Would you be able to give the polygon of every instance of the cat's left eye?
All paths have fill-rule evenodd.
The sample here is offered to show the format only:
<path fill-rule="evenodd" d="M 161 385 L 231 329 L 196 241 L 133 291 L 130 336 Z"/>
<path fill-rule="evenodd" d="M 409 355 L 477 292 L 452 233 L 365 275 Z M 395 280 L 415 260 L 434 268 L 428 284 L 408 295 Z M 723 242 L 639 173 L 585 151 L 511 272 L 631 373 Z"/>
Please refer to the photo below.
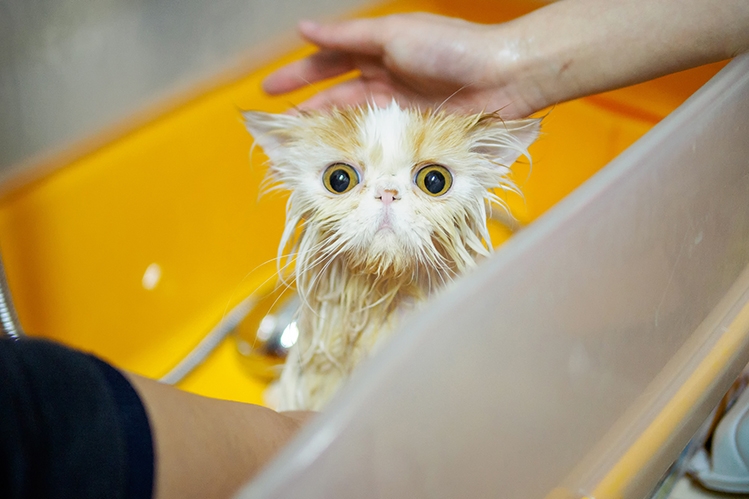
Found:
<path fill-rule="evenodd" d="M 416 184 L 422 191 L 431 196 L 440 196 L 446 193 L 450 188 L 452 184 L 452 175 L 448 169 L 440 165 L 432 164 L 422 168 L 417 172 L 414 180 Z"/>
<path fill-rule="evenodd" d="M 335 194 L 342 194 L 349 191 L 359 183 L 359 176 L 357 171 L 350 165 L 343 163 L 337 163 L 328 167 L 323 174 L 323 183 L 328 190 Z"/>

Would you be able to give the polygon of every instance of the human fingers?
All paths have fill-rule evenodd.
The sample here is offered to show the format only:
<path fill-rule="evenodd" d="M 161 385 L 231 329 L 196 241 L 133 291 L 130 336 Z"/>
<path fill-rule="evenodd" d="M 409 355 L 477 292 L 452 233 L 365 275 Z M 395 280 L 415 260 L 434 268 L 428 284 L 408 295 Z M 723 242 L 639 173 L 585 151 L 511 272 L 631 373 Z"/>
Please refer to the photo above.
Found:
<path fill-rule="evenodd" d="M 377 106 L 386 106 L 393 98 L 401 102 L 404 96 L 394 88 L 383 82 L 373 82 L 358 77 L 338 84 L 315 95 L 297 107 L 307 110 L 322 110 L 337 107 L 355 106 L 371 103 Z"/>
<path fill-rule="evenodd" d="M 311 83 L 339 75 L 354 69 L 353 56 L 361 55 L 366 56 L 378 55 L 382 53 L 384 40 L 384 26 L 389 23 L 388 18 L 367 18 L 322 25 L 311 21 L 301 21 L 298 26 L 300 34 L 310 42 L 319 46 L 323 50 L 306 58 L 283 67 L 266 77 L 263 83 L 264 90 L 271 94 L 281 94 L 300 88 L 306 83 Z"/>
<path fill-rule="evenodd" d="M 381 55 L 390 32 L 391 16 L 372 18 L 363 18 L 327 24 L 319 24 L 313 21 L 301 21 L 298 25 L 299 32 L 305 39 L 322 48 L 366 55 Z"/>
<path fill-rule="evenodd" d="M 323 50 L 310 56 L 287 65 L 267 76 L 263 82 L 263 90 L 272 95 L 286 93 L 312 83 L 340 75 L 355 69 L 354 61 L 345 53 L 329 50 Z"/>

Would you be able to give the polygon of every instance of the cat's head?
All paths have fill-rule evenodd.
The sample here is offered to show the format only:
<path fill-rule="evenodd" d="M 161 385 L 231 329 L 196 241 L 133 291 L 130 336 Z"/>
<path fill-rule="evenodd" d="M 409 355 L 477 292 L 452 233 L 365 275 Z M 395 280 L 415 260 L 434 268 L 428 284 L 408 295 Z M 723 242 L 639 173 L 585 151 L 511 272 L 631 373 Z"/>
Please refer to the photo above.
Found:
<path fill-rule="evenodd" d="M 421 268 L 440 269 L 446 274 L 462 271 L 473 264 L 477 255 L 485 255 L 491 250 L 486 227 L 487 204 L 497 200 L 490 190 L 496 188 L 515 189 L 508 177 L 510 165 L 521 155 L 527 155 L 527 148 L 538 136 L 539 120 L 502 121 L 497 114 L 462 115 L 402 108 L 394 103 L 386 108 L 363 107 L 338 109 L 326 112 L 305 112 L 299 115 L 275 114 L 251 111 L 244 113 L 247 128 L 270 159 L 269 178 L 280 187 L 291 191 L 287 225 L 282 248 L 290 241 L 300 223 L 304 229 L 297 245 L 298 256 L 308 263 L 334 255 L 343 255 L 350 270 L 383 275 L 412 273 Z"/>

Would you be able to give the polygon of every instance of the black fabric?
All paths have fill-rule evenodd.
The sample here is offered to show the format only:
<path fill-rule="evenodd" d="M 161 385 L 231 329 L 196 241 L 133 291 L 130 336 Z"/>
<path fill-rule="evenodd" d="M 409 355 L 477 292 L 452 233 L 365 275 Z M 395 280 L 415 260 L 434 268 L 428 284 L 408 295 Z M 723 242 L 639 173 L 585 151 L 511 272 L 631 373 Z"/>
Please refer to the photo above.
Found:
<path fill-rule="evenodd" d="M 129 383 L 114 369 L 89 356 L 47 341 L 26 339 L 17 341 L 0 339 L 0 497 L 9 499 L 44 498 L 102 498 L 143 499 L 152 497 L 153 457 L 150 429 L 142 405 Z M 136 464 L 131 464 L 130 451 Z"/>
<path fill-rule="evenodd" d="M 154 454 L 150 428 L 146 412 L 140 399 L 135 390 L 121 373 L 108 364 L 95 357 L 90 358 L 97 364 L 108 383 L 116 404 L 121 429 L 127 451 L 125 486 L 125 499 L 146 499 L 152 496 L 154 476 Z"/>

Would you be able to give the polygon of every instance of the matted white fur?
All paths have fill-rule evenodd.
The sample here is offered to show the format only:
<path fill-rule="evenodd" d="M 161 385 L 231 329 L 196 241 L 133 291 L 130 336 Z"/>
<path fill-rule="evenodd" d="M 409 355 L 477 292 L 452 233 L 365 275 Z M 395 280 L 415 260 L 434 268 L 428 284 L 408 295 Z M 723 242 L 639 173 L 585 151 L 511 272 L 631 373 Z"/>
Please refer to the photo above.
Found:
<path fill-rule="evenodd" d="M 538 136 L 539 120 L 502 121 L 497 114 L 457 115 L 439 111 L 402 110 L 394 101 L 388 108 L 367 107 L 335 109 L 326 113 L 303 113 L 297 116 L 245 111 L 246 126 L 270 159 L 269 182 L 273 187 L 290 190 L 285 231 L 279 246 L 279 270 L 290 267 L 303 304 L 298 315 L 299 340 L 291 351 L 280 380 L 280 406 L 281 410 L 302 409 L 320 410 L 361 361 L 373 353 L 390 334 L 403 314 L 412 310 L 492 251 L 486 221 L 493 204 L 506 209 L 492 189 L 518 190 L 508 177 L 511 165 Z M 415 177 L 421 167 L 440 164 L 452 174 L 452 186 L 445 194 L 433 197 L 416 186 Z M 360 183 L 342 195 L 328 190 L 322 180 L 327 166 L 342 162 L 356 169 Z"/>

